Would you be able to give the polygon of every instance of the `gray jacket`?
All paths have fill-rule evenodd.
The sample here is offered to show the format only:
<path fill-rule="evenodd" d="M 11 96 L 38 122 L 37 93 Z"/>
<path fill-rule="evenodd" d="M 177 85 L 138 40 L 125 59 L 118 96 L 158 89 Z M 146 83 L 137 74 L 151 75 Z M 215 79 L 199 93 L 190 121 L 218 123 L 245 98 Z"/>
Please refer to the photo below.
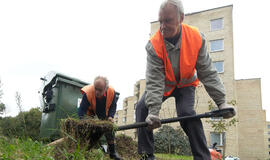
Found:
<path fill-rule="evenodd" d="M 146 82 L 146 94 L 145 101 L 146 105 L 149 109 L 149 113 L 156 115 L 159 115 L 159 111 L 161 107 L 162 101 L 163 96 L 165 88 L 165 73 L 164 71 L 165 67 L 163 61 L 159 58 L 158 58 L 156 53 L 151 42 L 149 41 L 146 46 L 147 56 Z M 198 79 L 202 82 L 207 92 L 210 96 L 215 102 L 218 106 L 223 103 L 225 103 L 225 91 L 223 83 L 221 81 L 215 68 L 212 64 L 212 61 L 207 51 L 207 47 L 205 37 L 201 32 L 202 41 L 202 45 L 199 52 L 195 68 L 196 68 L 197 72 Z M 176 80 L 179 81 L 180 77 L 179 64 L 181 41 L 181 34 L 176 46 L 165 40 L 164 41 L 167 53 L 171 63 Z"/>

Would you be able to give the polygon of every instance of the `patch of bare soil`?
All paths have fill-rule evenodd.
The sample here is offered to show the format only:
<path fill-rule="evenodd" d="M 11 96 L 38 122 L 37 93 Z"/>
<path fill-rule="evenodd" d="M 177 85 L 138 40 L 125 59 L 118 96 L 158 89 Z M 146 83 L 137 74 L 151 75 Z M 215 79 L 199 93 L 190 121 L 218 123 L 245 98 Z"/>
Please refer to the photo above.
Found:
<path fill-rule="evenodd" d="M 137 150 L 137 142 L 136 142 L 130 137 L 126 136 L 122 134 L 117 136 L 116 137 L 116 148 L 118 153 L 126 160 L 135 159 L 133 160 L 138 159 L 139 159 L 139 156 Z"/>

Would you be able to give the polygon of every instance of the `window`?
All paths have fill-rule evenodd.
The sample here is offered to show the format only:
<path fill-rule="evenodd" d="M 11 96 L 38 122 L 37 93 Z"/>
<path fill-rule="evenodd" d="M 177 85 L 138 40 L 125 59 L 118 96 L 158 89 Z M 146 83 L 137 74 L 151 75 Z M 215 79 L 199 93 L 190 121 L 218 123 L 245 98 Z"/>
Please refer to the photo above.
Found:
<path fill-rule="evenodd" d="M 268 131 L 268 135 L 270 135 L 270 131 Z"/>
<path fill-rule="evenodd" d="M 214 19 L 210 21 L 211 31 L 214 31 L 223 29 L 224 25 L 224 23 L 222 22 L 224 22 L 223 18 L 218 18 L 220 19 Z"/>
<path fill-rule="evenodd" d="M 270 129 L 270 125 L 268 125 L 268 129 Z"/>
<path fill-rule="evenodd" d="M 270 142 L 270 138 L 268 138 L 269 143 Z"/>
<path fill-rule="evenodd" d="M 218 62 L 213 62 L 213 64 L 215 67 L 218 73 L 223 73 L 224 71 L 224 61 L 216 61 Z"/>
<path fill-rule="evenodd" d="M 77 108 L 79 108 L 81 103 L 82 98 L 78 98 L 77 101 Z"/>
<path fill-rule="evenodd" d="M 270 144 L 268 147 L 270 148 Z"/>
<path fill-rule="evenodd" d="M 217 40 L 211 40 L 210 43 L 210 52 L 213 52 L 220 51 L 224 50 L 224 40 L 223 39 L 219 39 Z"/>
<path fill-rule="evenodd" d="M 122 120 L 123 123 L 127 122 L 126 121 L 126 117 L 123 117 Z"/>
<path fill-rule="evenodd" d="M 211 144 L 217 143 L 217 146 L 223 146 L 224 141 L 225 133 L 219 133 L 211 132 L 210 135 L 210 140 Z"/>

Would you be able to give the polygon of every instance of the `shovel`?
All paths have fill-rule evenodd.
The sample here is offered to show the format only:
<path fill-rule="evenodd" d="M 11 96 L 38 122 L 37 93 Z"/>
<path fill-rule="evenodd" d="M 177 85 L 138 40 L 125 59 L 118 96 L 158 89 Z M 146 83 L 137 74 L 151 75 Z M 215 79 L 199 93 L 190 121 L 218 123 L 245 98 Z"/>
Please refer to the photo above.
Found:
<path fill-rule="evenodd" d="M 234 108 L 225 108 L 227 109 L 222 109 L 209 112 L 206 112 L 202 114 L 199 114 L 190 116 L 176 117 L 172 118 L 164 119 L 161 120 L 161 124 L 171 123 L 173 122 L 177 122 L 185 120 L 196 119 L 214 117 L 221 117 L 225 114 L 232 113 L 230 114 L 234 113 Z M 88 146 L 89 149 L 93 147 L 98 141 L 104 133 L 104 130 L 107 130 L 107 128 L 102 126 L 100 126 L 97 124 L 88 124 L 86 123 L 82 125 L 85 126 L 85 124 L 87 124 L 89 132 L 85 132 L 87 137 L 89 137 L 85 139 L 89 141 L 90 142 Z M 139 122 L 135 123 L 126 125 L 118 126 L 115 131 L 119 131 L 123 130 L 134 129 L 143 127 L 147 127 L 148 124 L 145 122 Z M 65 138 L 61 138 L 61 139 L 55 141 L 47 145 L 56 145 L 63 142 Z M 75 129 L 77 131 L 81 131 L 82 127 L 79 127 Z M 66 122 L 69 122 L 65 124 L 73 124 L 68 121 Z M 78 135 L 78 133 L 74 134 L 77 135 Z M 84 130 L 82 130 L 83 132 L 84 134 Z M 111 125 L 109 124 L 108 124 L 109 126 Z M 85 137 L 85 135 L 82 136 Z"/>
<path fill-rule="evenodd" d="M 231 113 L 232 115 L 235 111 L 234 112 L 234 108 L 225 108 L 227 109 L 222 109 L 209 112 L 206 112 L 202 114 L 199 114 L 190 116 L 176 117 L 172 118 L 164 119 L 161 120 L 161 124 L 171 123 L 173 122 L 177 122 L 185 120 L 196 119 L 204 118 L 215 117 L 221 117 L 225 114 Z M 117 129 L 117 131 L 132 129 L 144 127 L 147 127 L 148 124 L 145 122 L 136 122 L 136 123 L 125 125 L 119 126 Z"/>

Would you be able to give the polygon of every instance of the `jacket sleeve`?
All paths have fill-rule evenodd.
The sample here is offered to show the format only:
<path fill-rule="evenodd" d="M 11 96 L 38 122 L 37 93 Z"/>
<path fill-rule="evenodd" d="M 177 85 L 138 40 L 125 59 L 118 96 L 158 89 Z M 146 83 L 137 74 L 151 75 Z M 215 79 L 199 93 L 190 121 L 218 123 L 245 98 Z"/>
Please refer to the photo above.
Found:
<path fill-rule="evenodd" d="M 208 52 L 207 51 L 207 47 L 205 38 L 203 34 L 201 34 L 202 40 L 202 45 L 198 55 L 197 63 L 196 64 L 196 68 L 198 76 L 198 78 L 203 84 L 206 90 L 209 95 L 214 101 L 218 106 L 223 103 L 225 103 L 225 89 L 223 83 L 220 78 L 215 67 L 213 66 L 212 61 Z"/>
<path fill-rule="evenodd" d="M 159 115 L 159 110 L 160 112 L 165 86 L 165 80 L 164 65 L 163 61 L 159 58 L 157 56 L 150 40 L 146 46 L 147 56 L 146 76 L 146 95 L 145 100 L 146 106 L 149 110 L 149 114 Z"/>
<path fill-rule="evenodd" d="M 90 105 L 90 103 L 88 101 L 86 94 L 83 94 L 83 96 L 82 100 L 78 109 L 78 115 L 81 120 L 85 114 L 86 114 L 87 110 Z"/>
<path fill-rule="evenodd" d="M 114 116 L 116 112 L 117 106 L 117 102 L 119 98 L 119 93 L 117 92 L 115 92 L 113 101 L 109 109 L 108 116 L 109 117 L 115 118 L 114 117 Z"/>

